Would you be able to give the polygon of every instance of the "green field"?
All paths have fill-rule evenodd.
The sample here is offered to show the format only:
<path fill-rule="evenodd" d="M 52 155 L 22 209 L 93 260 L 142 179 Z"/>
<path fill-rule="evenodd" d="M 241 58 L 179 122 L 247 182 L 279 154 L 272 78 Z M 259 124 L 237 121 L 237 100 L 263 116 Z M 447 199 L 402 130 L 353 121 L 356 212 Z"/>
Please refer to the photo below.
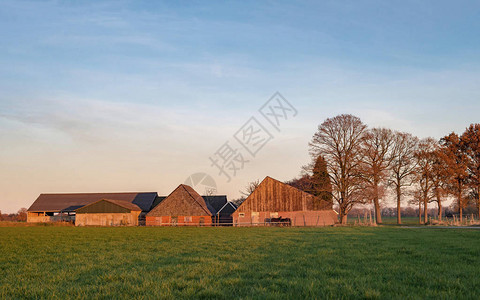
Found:
<path fill-rule="evenodd" d="M 23 298 L 160 298 L 220 299 L 241 298 L 246 299 L 355 298 L 403 299 L 408 298 L 480 298 L 480 230 L 458 229 L 380 227 L 306 228 L 86 228 L 64 227 L 0 227 L 0 299 Z"/>

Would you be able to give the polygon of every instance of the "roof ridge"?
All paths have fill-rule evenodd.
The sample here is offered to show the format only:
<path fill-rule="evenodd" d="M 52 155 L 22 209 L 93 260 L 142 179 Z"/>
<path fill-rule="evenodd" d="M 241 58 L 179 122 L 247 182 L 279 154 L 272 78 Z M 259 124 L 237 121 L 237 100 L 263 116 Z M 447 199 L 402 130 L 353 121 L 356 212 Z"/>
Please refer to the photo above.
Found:
<path fill-rule="evenodd" d="M 295 187 L 291 185 L 276 179 L 269 176 L 266 176 L 265 178 L 260 184 L 268 178 L 269 178 L 275 181 L 285 185 L 291 188 L 311 196 L 316 197 L 316 196 L 312 194 Z"/>
<path fill-rule="evenodd" d="M 99 194 L 141 194 L 158 193 L 156 192 L 75 192 L 71 193 L 42 193 L 39 195 L 79 195 L 90 194 L 88 195 Z"/>
<path fill-rule="evenodd" d="M 208 206 L 207 208 L 207 210 L 199 203 L 188 190 L 186 187 L 187 186 L 190 188 L 191 188 L 196 192 L 193 188 L 187 185 L 184 184 L 181 184 L 181 185 L 184 189 L 190 196 L 194 201 L 196 203 L 206 212 L 208 213 L 212 213 L 208 211 L 207 212 L 208 208 Z M 205 206 L 207 206 L 207 204 L 205 202 Z M 203 200 L 203 197 L 199 195 L 199 196 L 202 197 Z"/>
<path fill-rule="evenodd" d="M 118 205 L 122 207 L 127 209 L 131 209 L 133 205 L 133 207 L 135 207 L 141 210 L 141 208 L 137 205 L 131 202 L 124 200 L 119 200 L 102 198 L 96 201 L 83 206 L 77 209 L 83 209 L 83 208 L 91 206 L 98 203 L 102 201 L 106 201 L 113 204 Z M 121 203 L 117 203 L 120 202 L 124 202 L 125 204 L 129 204 L 126 206 L 120 204 L 123 204 Z M 128 206 L 132 206 L 131 207 L 126 207 Z"/>

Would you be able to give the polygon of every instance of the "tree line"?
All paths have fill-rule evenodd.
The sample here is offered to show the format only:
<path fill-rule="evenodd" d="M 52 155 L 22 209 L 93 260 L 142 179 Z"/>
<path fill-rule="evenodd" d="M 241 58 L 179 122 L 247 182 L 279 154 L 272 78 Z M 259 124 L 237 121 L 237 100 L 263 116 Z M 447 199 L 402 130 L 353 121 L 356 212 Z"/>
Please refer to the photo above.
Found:
<path fill-rule="evenodd" d="M 440 221 L 444 212 L 443 204 L 449 197 L 453 198 L 461 223 L 463 219 L 463 209 L 470 203 L 476 204 L 477 214 L 480 215 L 480 124 L 472 124 L 460 135 L 454 132 L 438 140 L 431 138 L 420 139 L 409 133 L 396 131 L 386 128 L 369 128 L 357 117 L 346 113 L 325 120 L 318 128 L 309 144 L 309 151 L 312 157 L 312 163 L 304 167 L 303 175 L 286 183 L 318 196 L 323 200 L 336 202 L 341 223 L 346 223 L 348 213 L 355 207 L 361 204 L 373 204 L 376 223 L 382 223 L 382 205 L 388 191 L 392 191 L 396 198 L 397 223 L 401 225 L 402 205 L 407 197 L 409 203 L 418 205 L 419 217 L 422 222 L 427 223 L 429 204 L 436 203 Z"/>
<path fill-rule="evenodd" d="M 0 221 L 20 222 L 25 222 L 27 219 L 27 209 L 25 208 L 21 208 L 17 213 L 3 214 L 0 210 Z"/>

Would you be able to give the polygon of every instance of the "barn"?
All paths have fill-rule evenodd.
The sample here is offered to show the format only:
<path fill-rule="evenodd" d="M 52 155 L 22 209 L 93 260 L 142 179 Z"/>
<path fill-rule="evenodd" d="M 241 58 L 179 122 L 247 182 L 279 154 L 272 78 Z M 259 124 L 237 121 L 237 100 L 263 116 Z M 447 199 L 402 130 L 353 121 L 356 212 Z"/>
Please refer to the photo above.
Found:
<path fill-rule="evenodd" d="M 212 225 L 212 219 L 215 215 L 215 209 L 201 196 L 191 187 L 187 185 L 181 184 L 168 196 L 150 211 L 146 216 L 146 226 L 195 226 Z"/>
<path fill-rule="evenodd" d="M 99 226 L 137 226 L 139 223 L 139 216 L 143 210 L 138 206 L 130 202 L 121 200 L 102 199 L 98 201 L 84 206 L 80 208 L 76 209 L 76 213 L 75 226 L 90 226 L 94 225 Z"/>
<path fill-rule="evenodd" d="M 270 177 L 266 177 L 252 193 L 238 208 L 233 214 L 233 221 L 235 226 L 277 225 L 280 223 L 295 226 L 323 226 L 332 225 L 337 222 L 337 214 L 332 208 L 332 204 L 321 200 L 314 196 Z M 278 223 L 277 220 L 283 220 Z"/>
<path fill-rule="evenodd" d="M 34 202 L 27 211 L 27 222 L 48 222 L 65 221 L 74 222 L 76 217 L 77 209 L 96 202 L 103 199 L 117 200 L 129 202 L 134 204 L 140 208 L 141 212 L 138 218 L 140 226 L 145 223 L 145 214 L 150 211 L 155 201 L 159 198 L 156 192 L 131 192 L 129 193 L 84 193 L 54 194 L 41 194 Z"/>
<path fill-rule="evenodd" d="M 213 195 L 209 196 L 202 196 L 207 204 L 207 206 L 213 214 L 213 223 L 216 225 L 231 225 L 233 222 L 232 213 L 236 210 L 236 206 L 232 203 L 227 200 L 227 196 L 223 195 Z"/>

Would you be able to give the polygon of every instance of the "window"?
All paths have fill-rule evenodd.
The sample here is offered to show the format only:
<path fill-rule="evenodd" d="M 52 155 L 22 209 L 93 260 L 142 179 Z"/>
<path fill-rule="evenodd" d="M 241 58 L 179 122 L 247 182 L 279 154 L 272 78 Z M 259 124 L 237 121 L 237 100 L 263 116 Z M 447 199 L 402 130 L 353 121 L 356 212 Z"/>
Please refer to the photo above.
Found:
<path fill-rule="evenodd" d="M 239 213 L 239 217 L 243 217 L 241 218 L 245 217 L 245 213 Z"/>
<path fill-rule="evenodd" d="M 190 216 L 186 216 L 188 217 L 184 217 L 184 222 L 191 222 L 192 221 L 192 217 Z"/>

